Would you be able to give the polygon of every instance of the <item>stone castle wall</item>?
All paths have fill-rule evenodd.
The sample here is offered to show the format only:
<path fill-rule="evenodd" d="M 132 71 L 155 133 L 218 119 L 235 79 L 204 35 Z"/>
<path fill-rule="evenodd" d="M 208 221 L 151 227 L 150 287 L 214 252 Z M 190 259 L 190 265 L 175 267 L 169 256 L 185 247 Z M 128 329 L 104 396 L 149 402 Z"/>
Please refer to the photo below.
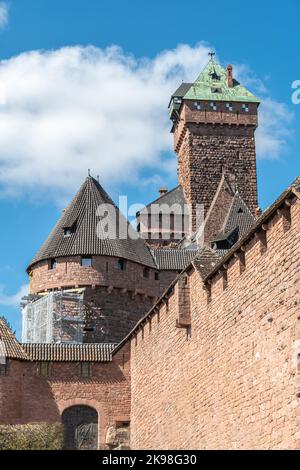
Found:
<path fill-rule="evenodd" d="M 93 375 L 89 378 L 79 377 L 79 364 L 75 362 L 53 362 L 50 367 L 51 373 L 48 378 L 40 377 L 38 373 L 38 363 L 32 362 L 10 360 L 8 366 L 8 375 L 0 377 L 0 424 L 20 424 L 46 422 L 60 422 L 63 413 L 67 408 L 77 405 L 85 405 L 96 409 L 98 413 L 99 439 L 100 448 L 105 448 L 107 431 L 118 423 L 130 422 L 130 384 L 129 347 L 115 354 L 113 362 L 107 363 L 94 363 L 92 367 Z"/>
<path fill-rule="evenodd" d="M 254 237 L 245 245 L 245 259 L 232 257 L 226 271 L 217 273 L 205 287 L 197 271 L 193 271 L 189 276 L 191 328 L 176 328 L 176 322 L 179 317 L 177 286 L 166 304 L 160 307 L 138 332 L 131 342 L 131 379 L 132 385 L 131 448 L 139 449 L 300 449 L 300 313 L 300 200 L 291 206 L 291 222 L 278 212 L 265 224 L 266 240 L 261 235 Z"/>

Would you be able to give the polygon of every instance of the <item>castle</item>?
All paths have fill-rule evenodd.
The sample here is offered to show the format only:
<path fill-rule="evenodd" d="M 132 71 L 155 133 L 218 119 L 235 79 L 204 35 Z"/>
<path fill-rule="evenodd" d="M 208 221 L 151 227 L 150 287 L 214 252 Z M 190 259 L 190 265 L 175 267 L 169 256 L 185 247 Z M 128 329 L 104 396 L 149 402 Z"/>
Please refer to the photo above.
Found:
<path fill-rule="evenodd" d="M 18 342 L 4 319 L 0 321 L 0 338 L 6 360 L 0 364 L 0 424 L 44 422 L 62 422 L 64 426 L 64 448 L 69 449 L 125 448 L 140 449 L 229 449 L 299 448 L 300 350 L 299 279 L 300 251 L 300 181 L 296 180 L 262 215 L 258 207 L 255 145 L 259 100 L 234 78 L 232 65 L 223 70 L 212 54 L 209 62 L 194 83 L 182 83 L 170 99 L 169 108 L 175 151 L 178 156 L 178 186 L 170 191 L 161 187 L 159 198 L 137 213 L 137 231 L 129 224 L 97 180 L 89 175 L 28 267 L 31 294 L 23 300 L 23 342 Z"/>

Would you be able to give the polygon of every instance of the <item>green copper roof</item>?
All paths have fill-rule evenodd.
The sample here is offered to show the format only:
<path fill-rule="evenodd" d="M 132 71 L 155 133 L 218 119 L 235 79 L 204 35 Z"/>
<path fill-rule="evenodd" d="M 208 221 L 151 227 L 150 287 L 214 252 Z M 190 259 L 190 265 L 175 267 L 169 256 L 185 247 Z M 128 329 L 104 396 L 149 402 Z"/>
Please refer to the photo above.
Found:
<path fill-rule="evenodd" d="M 241 85 L 237 80 L 233 79 L 233 87 L 231 88 L 227 86 L 226 71 L 213 59 L 211 59 L 194 83 L 184 96 L 184 99 L 199 100 L 225 101 L 238 102 L 248 102 L 259 103 L 259 100 L 254 95 Z"/>

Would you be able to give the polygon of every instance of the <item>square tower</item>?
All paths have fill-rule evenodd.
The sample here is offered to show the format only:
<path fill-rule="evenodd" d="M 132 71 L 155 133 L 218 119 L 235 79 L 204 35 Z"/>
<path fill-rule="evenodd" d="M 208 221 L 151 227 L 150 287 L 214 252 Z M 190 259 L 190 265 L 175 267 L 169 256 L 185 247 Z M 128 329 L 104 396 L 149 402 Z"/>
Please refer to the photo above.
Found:
<path fill-rule="evenodd" d="M 172 130 L 174 137 L 174 149 L 178 156 L 178 177 L 184 193 L 186 202 L 192 205 L 192 228 L 196 231 L 196 205 L 204 205 L 204 215 L 208 211 L 223 174 L 228 174 L 234 177 L 236 188 L 254 216 L 258 205 L 256 164 L 255 133 L 258 123 L 258 112 L 259 100 L 239 83 L 233 76 L 233 70 L 230 64 L 226 70 L 219 65 L 211 54 L 211 59 L 194 83 L 183 83 L 172 96 L 169 107 L 170 117 L 173 123 Z"/>

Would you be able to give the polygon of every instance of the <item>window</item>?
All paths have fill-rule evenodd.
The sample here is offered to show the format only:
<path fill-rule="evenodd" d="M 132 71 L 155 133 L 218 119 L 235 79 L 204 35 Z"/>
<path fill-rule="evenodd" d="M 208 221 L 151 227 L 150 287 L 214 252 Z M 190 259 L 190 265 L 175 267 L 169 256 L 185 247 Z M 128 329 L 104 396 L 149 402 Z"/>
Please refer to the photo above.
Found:
<path fill-rule="evenodd" d="M 213 87 L 212 89 L 211 87 L 211 92 L 214 93 L 222 93 L 222 89 L 221 88 Z"/>
<path fill-rule="evenodd" d="M 226 106 L 227 110 L 231 112 L 232 110 L 233 112 L 233 107 L 232 103 L 226 103 Z"/>
<path fill-rule="evenodd" d="M 242 107 L 243 111 L 245 112 L 249 112 L 249 104 L 243 104 Z"/>
<path fill-rule="evenodd" d="M 37 370 L 38 376 L 42 378 L 46 378 L 50 376 L 51 374 L 51 364 L 48 362 L 41 362 L 38 364 L 38 368 Z"/>
<path fill-rule="evenodd" d="M 210 106 L 214 112 L 215 111 L 217 110 L 217 106 L 215 102 L 211 102 L 210 105 Z"/>
<path fill-rule="evenodd" d="M 150 276 L 150 269 L 148 268 L 144 268 L 143 271 L 143 277 L 145 278 L 149 278 Z"/>
<path fill-rule="evenodd" d="M 82 362 L 84 363 L 80 363 L 80 376 L 86 378 L 91 377 L 92 375 L 92 364 L 87 362 Z"/>
<path fill-rule="evenodd" d="M 71 236 L 72 234 L 72 229 L 70 228 L 64 228 L 64 237 L 66 238 Z"/>
<path fill-rule="evenodd" d="M 49 269 L 56 269 L 57 267 L 57 263 L 56 259 L 51 259 L 49 265 Z"/>
<path fill-rule="evenodd" d="M 0 376 L 4 376 L 7 375 L 8 372 L 7 363 L 2 364 L 1 362 L 0 364 Z"/>
<path fill-rule="evenodd" d="M 121 259 L 119 259 L 117 265 L 119 271 L 125 271 L 126 269 L 126 261 Z"/>
<path fill-rule="evenodd" d="M 91 267 L 92 267 L 92 258 L 90 257 L 82 257 L 81 260 L 81 266 L 86 268 Z"/>
<path fill-rule="evenodd" d="M 155 272 L 155 280 L 158 281 L 159 279 L 159 272 Z"/>
<path fill-rule="evenodd" d="M 201 110 L 201 104 L 197 102 L 194 102 L 194 105 L 195 109 L 200 110 Z"/>

